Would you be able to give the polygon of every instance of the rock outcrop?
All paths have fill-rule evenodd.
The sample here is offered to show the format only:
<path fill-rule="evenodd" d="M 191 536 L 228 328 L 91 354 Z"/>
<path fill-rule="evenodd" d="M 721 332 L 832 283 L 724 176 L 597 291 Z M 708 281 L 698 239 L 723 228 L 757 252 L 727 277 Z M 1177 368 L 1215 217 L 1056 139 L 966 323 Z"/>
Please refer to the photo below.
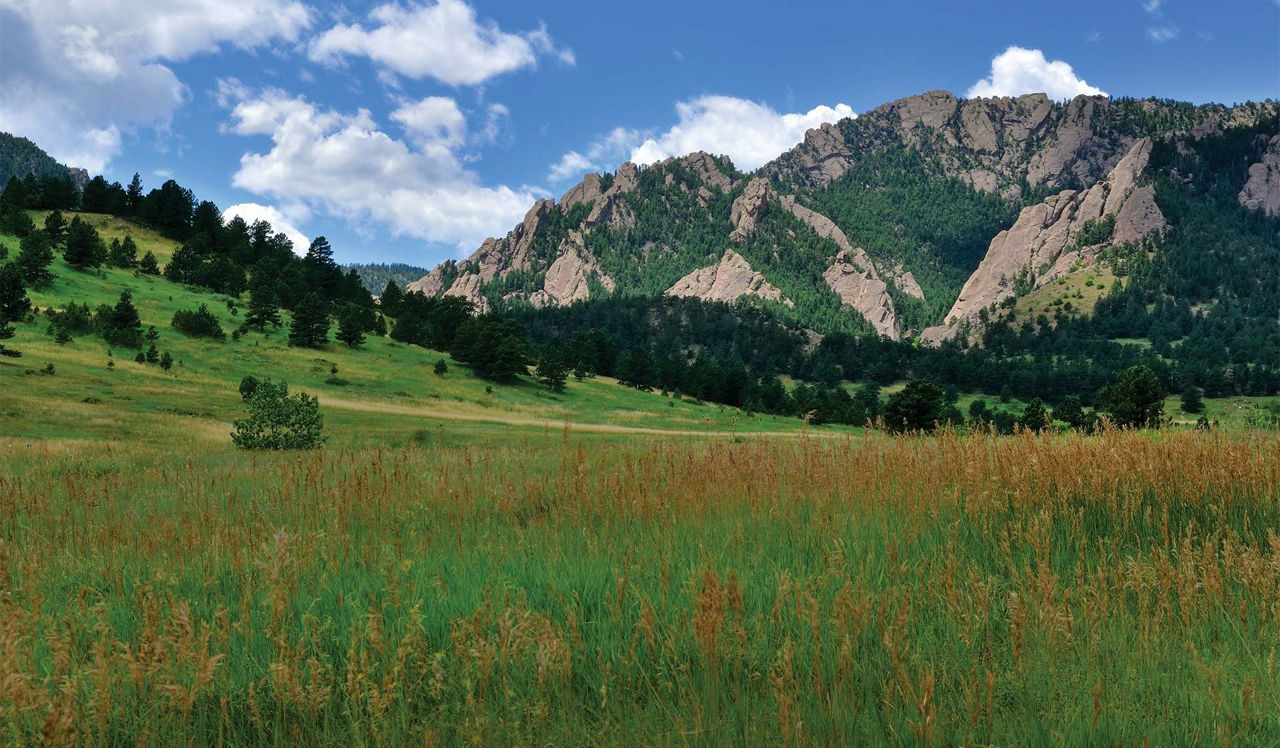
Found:
<path fill-rule="evenodd" d="M 583 178 L 581 182 L 568 190 L 560 199 L 560 207 L 566 211 L 580 203 L 592 202 L 600 197 L 602 193 L 601 186 L 601 178 L 599 174 L 587 173 Z"/>
<path fill-rule="evenodd" d="M 1135 242 L 1162 228 L 1165 220 L 1155 203 L 1153 188 L 1137 185 L 1148 164 L 1152 144 L 1149 138 L 1137 142 L 1104 180 L 1083 191 L 1066 190 L 1022 210 L 1014 225 L 996 236 L 979 266 L 965 284 L 941 327 L 926 330 L 922 339 L 935 343 L 955 335 L 960 322 L 977 320 L 979 312 L 1015 295 L 1017 284 L 1037 289 L 1069 272 L 1078 264 L 1090 264 L 1101 248 L 1110 242 Z M 1080 235 L 1088 228 L 1093 230 L 1107 218 L 1115 219 L 1110 235 L 1089 239 Z"/>
<path fill-rule="evenodd" d="M 456 267 L 456 261 L 450 260 L 435 267 L 425 276 L 418 280 L 406 284 L 403 291 L 420 293 L 426 296 L 432 297 L 440 295 L 445 289 L 445 283 L 446 273 L 451 273 Z"/>
<path fill-rule="evenodd" d="M 925 302 L 925 295 L 923 290 L 916 280 L 911 272 L 904 269 L 902 264 L 899 264 L 884 274 L 901 292 Z"/>
<path fill-rule="evenodd" d="M 596 199 L 592 210 L 583 227 L 592 227 L 603 225 L 614 227 L 630 227 L 636 225 L 634 212 L 622 197 L 633 190 L 638 182 L 638 168 L 634 163 L 626 162 L 616 172 L 612 185 Z"/>
<path fill-rule="evenodd" d="M 1263 211 L 1268 216 L 1280 215 L 1280 134 L 1270 139 L 1261 161 L 1250 166 L 1248 180 L 1238 196 L 1240 204 L 1246 208 Z"/>
<path fill-rule="evenodd" d="M 834 262 L 824 273 L 823 277 L 828 286 L 840 297 L 843 303 L 854 308 L 871 324 L 878 334 L 897 341 L 900 337 L 899 322 L 896 311 L 888 294 L 886 284 L 876 276 L 870 267 L 859 267 L 855 253 L 842 249 L 837 255 Z"/>
<path fill-rule="evenodd" d="M 753 269 L 746 259 L 732 249 L 725 251 L 718 264 L 698 269 L 684 276 L 665 292 L 669 296 L 692 297 L 707 301 L 731 302 L 742 296 L 753 296 L 783 303 L 791 307 L 792 302 L 784 298 L 780 290 L 768 282 L 763 275 Z"/>
<path fill-rule="evenodd" d="M 601 270 L 595 258 L 586 250 L 582 235 L 576 231 L 569 231 L 569 238 L 561 245 L 558 257 L 547 270 L 542 288 L 530 296 L 529 301 L 536 306 L 560 306 L 587 299 L 590 294 L 590 283 L 592 279 L 598 280 L 605 289 L 611 291 L 615 288 L 615 281 Z"/>
<path fill-rule="evenodd" d="M 741 243 L 754 234 L 758 222 L 765 212 L 769 201 L 773 194 L 767 180 L 758 177 L 749 181 L 743 191 L 734 201 L 731 207 L 730 221 L 734 227 L 730 234 L 730 239 Z"/>
<path fill-rule="evenodd" d="M 483 292 L 484 281 L 481 275 L 473 272 L 468 272 L 459 276 L 443 295 L 463 298 L 470 302 L 477 313 L 484 313 L 489 311 L 489 303 Z"/>

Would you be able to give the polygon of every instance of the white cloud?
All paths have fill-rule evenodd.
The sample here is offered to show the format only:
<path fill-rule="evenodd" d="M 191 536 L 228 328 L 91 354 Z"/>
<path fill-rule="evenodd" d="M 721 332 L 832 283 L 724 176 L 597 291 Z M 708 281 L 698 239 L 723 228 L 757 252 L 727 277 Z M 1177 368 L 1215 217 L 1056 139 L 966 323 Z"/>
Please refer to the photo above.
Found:
<path fill-rule="evenodd" d="M 992 60 L 991 74 L 973 85 L 966 95 L 970 98 L 983 97 L 1016 96 L 1031 93 L 1044 93 L 1054 100 L 1070 99 L 1078 95 L 1109 95 L 1104 91 L 1090 84 L 1076 75 L 1070 64 L 1060 60 L 1048 61 L 1040 50 L 1011 46 Z"/>
<path fill-rule="evenodd" d="M 696 151 L 727 155 L 739 169 L 750 171 L 758 168 L 800 142 L 806 131 L 822 124 L 856 116 L 848 105 L 818 106 L 805 113 L 779 113 L 765 104 L 728 96 L 710 95 L 678 103 L 676 107 L 678 122 L 669 129 L 659 133 L 617 127 L 606 136 L 593 142 L 583 151 L 570 151 L 551 167 L 549 177 L 554 183 L 575 178 L 586 172 L 612 169 L 624 160 L 647 164 Z"/>
<path fill-rule="evenodd" d="M 224 218 L 228 221 L 237 216 L 241 217 L 246 223 L 252 225 L 255 221 L 263 220 L 271 224 L 273 231 L 283 234 L 288 237 L 293 244 L 294 252 L 300 255 L 304 254 L 309 246 L 311 239 L 292 222 L 286 217 L 284 213 L 275 207 L 251 202 L 247 202 L 230 206 L 223 212 Z"/>
<path fill-rule="evenodd" d="M 676 104 L 678 123 L 670 129 L 641 143 L 631 154 L 631 160 L 643 164 L 700 150 L 727 155 L 739 169 L 749 171 L 758 168 L 800 142 L 806 131 L 822 124 L 856 116 L 851 108 L 842 103 L 832 107 L 822 105 L 803 113 L 780 114 L 765 104 L 727 96 L 706 96 Z"/>
<path fill-rule="evenodd" d="M 536 66 L 539 56 L 553 56 L 568 65 L 576 64 L 572 50 L 557 48 L 545 27 L 522 33 L 507 33 L 490 21 L 478 22 L 473 8 L 461 0 L 440 0 L 433 4 L 410 3 L 407 7 L 393 2 L 375 7 L 368 15 L 369 27 L 358 24 L 338 24 L 309 42 L 309 56 L 315 61 L 338 65 L 348 57 L 367 57 L 379 66 L 413 79 L 430 77 L 451 85 L 476 85 L 503 73 Z"/>
<path fill-rule="evenodd" d="M 1181 35 L 1178 27 L 1167 19 L 1163 11 L 1163 0 L 1143 0 L 1142 7 L 1149 19 L 1150 23 L 1146 30 L 1146 35 L 1149 40 L 1159 43 L 1175 40 Z"/>
<path fill-rule="evenodd" d="M 416 143 L 428 145 L 437 144 L 447 147 L 456 147 L 464 142 L 466 131 L 466 120 L 455 100 L 447 97 L 431 96 L 417 102 L 405 104 L 391 113 L 390 118 L 400 124 L 410 138 Z"/>
<path fill-rule="evenodd" d="M 454 107 L 436 101 L 424 107 L 413 105 L 396 110 L 410 140 L 398 140 L 381 129 L 366 109 L 349 114 L 320 107 L 304 98 L 273 89 L 253 92 L 230 82 L 219 88 L 224 102 L 231 107 L 231 131 L 247 136 L 267 135 L 272 147 L 264 153 L 245 153 L 233 178 L 234 186 L 275 199 L 287 216 L 300 219 L 313 210 L 357 223 L 367 221 L 386 226 L 394 235 L 452 244 L 465 251 L 473 250 L 487 236 L 503 234 L 519 221 L 539 194 L 529 187 L 483 186 L 475 173 L 463 167 L 458 147 L 465 134 L 452 120 Z M 422 114 L 426 109 L 438 116 L 434 119 Z"/>
<path fill-rule="evenodd" d="M 310 22 L 309 10 L 298 0 L 241 0 L 233 4 L 218 0 L 118 0 L 90 3 L 74 0 L 0 0 L 0 26 L 3 30 L 0 57 L 0 129 L 30 137 L 57 158 L 72 165 L 100 172 L 119 151 L 123 134 L 142 126 L 165 125 L 188 91 L 165 63 L 179 61 L 229 45 L 249 49 L 278 40 L 294 41 Z"/>

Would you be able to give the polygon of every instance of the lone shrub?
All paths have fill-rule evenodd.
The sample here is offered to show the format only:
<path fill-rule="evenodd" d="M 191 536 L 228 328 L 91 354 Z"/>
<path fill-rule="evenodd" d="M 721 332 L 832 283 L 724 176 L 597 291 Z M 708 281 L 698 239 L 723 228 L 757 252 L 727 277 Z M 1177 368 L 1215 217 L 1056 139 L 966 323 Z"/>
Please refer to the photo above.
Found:
<path fill-rule="evenodd" d="M 323 421 L 316 398 L 303 393 L 290 396 L 285 382 L 274 383 L 269 380 L 260 380 L 247 399 L 248 417 L 234 421 L 233 442 L 241 448 L 271 450 L 314 449 L 320 447 L 326 438 L 322 435 Z"/>
<path fill-rule="evenodd" d="M 202 304 L 197 311 L 179 310 L 174 313 L 171 322 L 174 329 L 190 337 L 204 338 L 213 340 L 224 341 L 226 337 L 217 317 L 208 309 L 206 305 Z"/>

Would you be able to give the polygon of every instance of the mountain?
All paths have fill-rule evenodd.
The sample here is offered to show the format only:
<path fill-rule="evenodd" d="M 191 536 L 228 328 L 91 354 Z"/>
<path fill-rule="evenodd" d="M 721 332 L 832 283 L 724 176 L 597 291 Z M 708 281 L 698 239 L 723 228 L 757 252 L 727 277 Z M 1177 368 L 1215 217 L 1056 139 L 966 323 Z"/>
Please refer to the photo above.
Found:
<path fill-rule="evenodd" d="M 14 177 L 23 178 L 32 174 L 38 177 L 49 176 L 64 177 L 69 175 L 81 190 L 89 180 L 89 174 L 83 169 L 67 167 L 57 161 L 29 139 L 0 132 L 0 190 Z"/>
<path fill-rule="evenodd" d="M 738 171 L 727 158 L 698 152 L 647 166 L 625 163 L 613 174 L 588 174 L 557 201 L 540 199 L 506 237 L 488 239 L 467 261 L 444 263 L 407 287 L 412 291 L 464 297 L 481 310 L 557 306 L 615 295 L 667 295 L 756 304 L 819 333 L 872 333 L 895 340 L 919 337 L 934 346 L 965 333 L 968 338 L 1023 298 L 1115 265 L 1122 247 L 1145 246 L 1158 253 L 1166 222 L 1159 186 L 1204 144 L 1248 130 L 1248 139 L 1237 138 L 1239 168 L 1238 203 L 1273 215 L 1280 210 L 1280 147 L 1274 103 L 1227 106 L 1083 96 L 1057 103 L 1040 93 L 1018 97 L 963 100 L 941 90 L 889 103 L 860 116 L 810 130 L 801 143 L 751 175 Z M 1153 166 L 1152 150 L 1166 154 Z M 1089 312 L 1082 300 L 1073 312 Z"/>
<path fill-rule="evenodd" d="M 418 279 L 428 272 L 426 268 L 400 263 L 353 263 L 341 266 L 344 271 L 355 270 L 361 279 L 366 289 L 375 295 L 379 294 L 385 289 L 388 282 L 393 281 L 401 287 Z"/>

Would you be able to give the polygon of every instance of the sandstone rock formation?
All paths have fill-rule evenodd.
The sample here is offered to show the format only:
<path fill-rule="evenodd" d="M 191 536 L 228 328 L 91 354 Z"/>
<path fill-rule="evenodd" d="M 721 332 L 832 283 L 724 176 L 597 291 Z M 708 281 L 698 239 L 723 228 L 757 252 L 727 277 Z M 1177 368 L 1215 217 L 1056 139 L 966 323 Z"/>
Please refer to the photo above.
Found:
<path fill-rule="evenodd" d="M 926 330 L 922 339 L 935 343 L 955 335 L 959 322 L 976 320 L 979 312 L 1015 294 L 1015 283 L 1020 282 L 1037 289 L 1068 272 L 1078 263 L 1088 265 L 1106 243 L 1138 241 L 1164 226 L 1164 219 L 1154 201 L 1154 191 L 1148 186 L 1136 186 L 1148 164 L 1152 144 L 1149 138 L 1137 142 L 1104 180 L 1083 191 L 1066 190 L 1022 211 L 1013 226 L 994 237 L 981 263 L 965 284 L 942 326 Z M 1115 218 L 1114 228 L 1104 241 L 1085 244 L 1078 240 L 1082 231 L 1108 217 Z"/>
<path fill-rule="evenodd" d="M 904 269 L 902 264 L 899 264 L 884 274 L 899 290 L 908 295 L 923 301 L 925 300 L 925 295 L 923 290 L 918 283 L 911 272 Z"/>
<path fill-rule="evenodd" d="M 456 262 L 451 260 L 443 263 L 434 268 L 425 276 L 418 280 L 405 284 L 404 292 L 416 292 L 431 297 L 438 296 L 445 290 L 444 281 L 446 272 L 451 272 L 456 266 Z"/>
<path fill-rule="evenodd" d="M 1249 209 L 1264 211 L 1268 216 L 1280 215 L 1280 134 L 1271 138 L 1261 161 L 1250 166 L 1248 180 L 1238 197 L 1240 204 Z"/>
<path fill-rule="evenodd" d="M 693 297 L 708 301 L 731 302 L 742 296 L 754 296 L 773 301 L 779 301 L 789 306 L 793 303 L 783 297 L 781 291 L 766 280 L 763 275 L 755 271 L 742 255 L 727 249 L 718 264 L 695 270 L 682 278 L 666 291 L 667 295 L 681 297 Z"/>
<path fill-rule="evenodd" d="M 734 227 L 730 235 L 731 240 L 743 242 L 755 232 L 757 223 L 767 209 L 767 205 L 772 193 L 767 180 L 758 177 L 749 181 L 742 193 L 734 201 L 731 208 L 730 220 Z"/>
<path fill-rule="evenodd" d="M 587 173 L 583 178 L 581 182 L 568 190 L 561 198 L 560 203 L 562 209 L 568 210 L 580 203 L 592 202 L 602 195 L 600 175 L 593 173 Z"/>
<path fill-rule="evenodd" d="M 469 272 L 460 275 L 443 295 L 463 298 L 470 302 L 477 313 L 486 313 L 489 309 L 489 303 L 482 291 L 482 287 L 485 282 L 478 273 Z"/>
<path fill-rule="evenodd" d="M 834 262 L 824 273 L 823 277 L 829 287 L 841 298 L 842 302 L 854 308 L 871 324 L 878 334 L 897 341 L 900 337 L 900 331 L 898 317 L 883 281 L 876 277 L 872 268 L 859 267 L 856 262 L 856 255 L 848 250 L 841 250 L 837 255 Z"/>
<path fill-rule="evenodd" d="M 626 162 L 619 168 L 614 177 L 613 184 L 596 199 L 593 209 L 584 224 L 585 228 L 603 225 L 614 227 L 629 227 L 635 225 L 635 214 L 621 197 L 634 189 L 638 180 L 638 168 L 634 163 Z"/>
<path fill-rule="evenodd" d="M 595 258 L 586 250 L 581 233 L 570 230 L 569 237 L 561 246 L 559 255 L 546 272 L 543 288 L 531 295 L 529 301 L 536 306 L 560 306 L 587 299 L 590 294 L 590 280 L 597 279 L 605 289 L 612 291 L 615 287 L 615 281 L 601 270 Z"/>

